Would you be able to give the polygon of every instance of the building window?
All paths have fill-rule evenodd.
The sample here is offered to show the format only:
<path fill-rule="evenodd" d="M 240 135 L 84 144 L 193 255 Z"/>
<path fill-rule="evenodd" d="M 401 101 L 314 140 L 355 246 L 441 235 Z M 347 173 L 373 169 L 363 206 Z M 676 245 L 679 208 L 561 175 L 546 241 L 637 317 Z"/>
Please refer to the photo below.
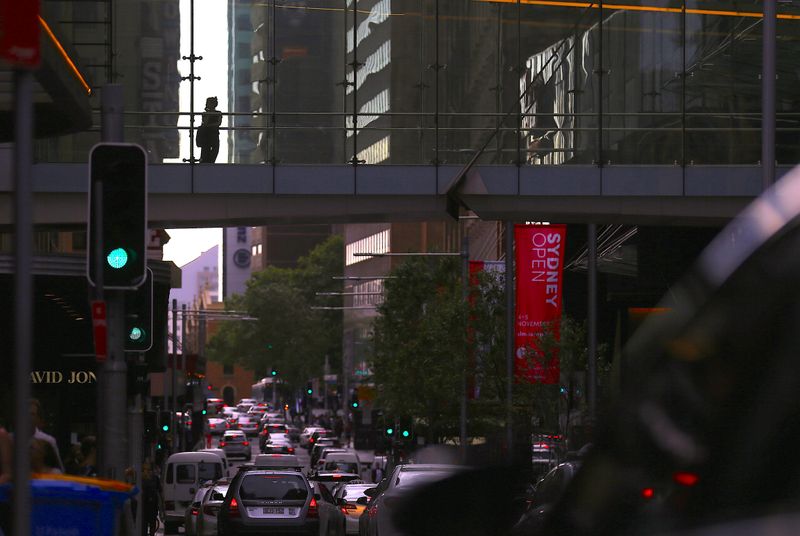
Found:
<path fill-rule="evenodd" d="M 224 364 L 223 365 L 223 374 L 226 375 L 233 375 L 234 373 L 234 366 L 231 364 L 226 364 L 228 363 Z"/>
<path fill-rule="evenodd" d="M 390 230 L 385 230 L 352 243 L 346 246 L 346 264 L 347 266 L 369 259 L 370 257 L 355 256 L 354 253 L 386 253 L 390 252 Z"/>

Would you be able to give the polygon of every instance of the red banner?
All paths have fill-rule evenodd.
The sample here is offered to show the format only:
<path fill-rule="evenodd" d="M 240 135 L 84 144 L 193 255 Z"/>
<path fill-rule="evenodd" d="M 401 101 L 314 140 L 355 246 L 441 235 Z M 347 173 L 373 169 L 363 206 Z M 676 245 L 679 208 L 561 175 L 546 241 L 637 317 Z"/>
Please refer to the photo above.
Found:
<path fill-rule="evenodd" d="M 552 326 L 555 336 L 558 337 L 558 326 L 562 313 L 563 268 L 566 225 L 515 225 L 516 277 L 515 352 L 515 377 L 518 382 L 558 384 L 560 371 L 557 352 L 549 352 L 546 356 L 537 346 L 539 337 L 548 325 Z"/>

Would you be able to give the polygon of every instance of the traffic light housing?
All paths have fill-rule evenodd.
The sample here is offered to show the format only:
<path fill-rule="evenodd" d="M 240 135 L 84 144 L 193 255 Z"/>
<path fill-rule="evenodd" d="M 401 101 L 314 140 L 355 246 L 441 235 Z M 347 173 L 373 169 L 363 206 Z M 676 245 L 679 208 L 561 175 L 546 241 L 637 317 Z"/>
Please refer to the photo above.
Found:
<path fill-rule="evenodd" d="M 147 352 L 153 346 L 153 271 L 147 267 L 147 277 L 144 283 L 137 289 L 127 292 L 125 296 L 125 338 L 124 351 L 129 352 Z"/>
<path fill-rule="evenodd" d="M 357 389 L 353 389 L 351 392 L 350 401 L 350 405 L 351 409 L 358 409 L 360 406 L 360 402 L 358 397 L 358 393 Z"/>
<path fill-rule="evenodd" d="M 161 432 L 168 433 L 170 430 L 170 411 L 161 411 L 159 415 L 159 429 Z"/>
<path fill-rule="evenodd" d="M 97 285 L 97 265 L 102 265 L 102 283 L 104 288 L 117 289 L 135 289 L 145 281 L 147 233 L 147 163 L 146 154 L 141 146 L 133 144 L 111 143 L 101 143 L 93 147 L 90 153 L 89 184 L 89 218 L 87 248 L 88 252 L 87 273 L 90 284 Z M 101 258 L 97 259 L 95 240 L 102 240 Z M 102 206 L 98 206 L 98 199 Z"/>
<path fill-rule="evenodd" d="M 272 368 L 270 373 L 272 377 L 274 377 L 278 376 L 278 370 L 274 368 Z"/>
<path fill-rule="evenodd" d="M 306 394 L 309 396 L 313 395 L 313 386 L 312 382 L 309 382 L 307 383 Z"/>

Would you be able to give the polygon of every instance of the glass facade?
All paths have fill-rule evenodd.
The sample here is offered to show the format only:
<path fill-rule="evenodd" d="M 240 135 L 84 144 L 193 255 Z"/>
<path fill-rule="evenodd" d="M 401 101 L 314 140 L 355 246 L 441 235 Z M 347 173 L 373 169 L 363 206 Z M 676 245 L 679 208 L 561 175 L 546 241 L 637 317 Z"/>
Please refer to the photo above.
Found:
<path fill-rule="evenodd" d="M 478 163 L 500 165 L 629 165 L 758 164 L 760 157 L 762 20 L 761 4 L 711 0 L 625 0 L 613 4 L 552 0 L 228 0 L 226 15 L 213 19 L 215 37 L 224 49 L 222 66 L 212 62 L 211 34 L 190 31 L 207 18 L 208 4 L 194 0 L 145 0 L 137 2 L 100 0 L 80 2 L 45 2 L 43 12 L 65 39 L 73 43 L 81 66 L 96 89 L 109 82 L 124 84 L 126 141 L 142 143 L 153 162 L 189 163 L 200 151 L 190 145 L 213 80 L 223 78 L 229 95 L 219 97 L 223 118 L 220 141 L 228 147 L 216 163 L 311 164 L 463 164 L 483 147 Z M 777 159 L 780 164 L 797 163 L 800 113 L 800 8 L 793 2 L 778 2 L 777 49 Z M 38 161 L 86 161 L 89 147 L 99 140 L 99 112 L 92 132 L 36 142 Z"/>

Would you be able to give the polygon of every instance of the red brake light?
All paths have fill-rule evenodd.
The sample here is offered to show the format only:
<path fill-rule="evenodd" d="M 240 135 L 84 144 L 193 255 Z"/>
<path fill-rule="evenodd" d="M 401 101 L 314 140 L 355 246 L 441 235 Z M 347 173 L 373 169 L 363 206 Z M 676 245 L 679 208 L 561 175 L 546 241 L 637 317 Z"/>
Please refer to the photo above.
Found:
<path fill-rule="evenodd" d="M 249 442 L 248 441 L 244 441 L 243 444 L 245 446 L 249 446 Z"/>
<path fill-rule="evenodd" d="M 655 489 L 647 487 L 649 488 L 644 488 L 641 493 L 642 497 L 645 499 L 652 499 L 654 496 L 654 490 Z"/>
<path fill-rule="evenodd" d="M 318 506 L 315 498 L 313 496 L 309 505 L 307 516 L 307 518 L 314 518 L 318 517 Z"/>
<path fill-rule="evenodd" d="M 226 444 L 226 442 L 224 441 L 220 441 L 219 444 L 220 447 L 224 447 Z"/>
<path fill-rule="evenodd" d="M 191 515 L 196 516 L 199 514 L 199 508 L 195 507 L 192 507 L 191 510 Z"/>
<path fill-rule="evenodd" d="M 229 517 L 238 517 L 240 516 L 239 507 L 237 500 L 234 498 L 232 498 L 229 508 L 228 513 Z"/>
<path fill-rule="evenodd" d="M 295 449 L 293 447 L 289 447 L 288 450 L 289 453 L 294 453 L 295 451 Z"/>
<path fill-rule="evenodd" d="M 678 472 L 673 475 L 674 481 L 679 484 L 687 487 L 694 486 L 698 482 L 699 478 L 697 474 L 686 472 Z"/>

